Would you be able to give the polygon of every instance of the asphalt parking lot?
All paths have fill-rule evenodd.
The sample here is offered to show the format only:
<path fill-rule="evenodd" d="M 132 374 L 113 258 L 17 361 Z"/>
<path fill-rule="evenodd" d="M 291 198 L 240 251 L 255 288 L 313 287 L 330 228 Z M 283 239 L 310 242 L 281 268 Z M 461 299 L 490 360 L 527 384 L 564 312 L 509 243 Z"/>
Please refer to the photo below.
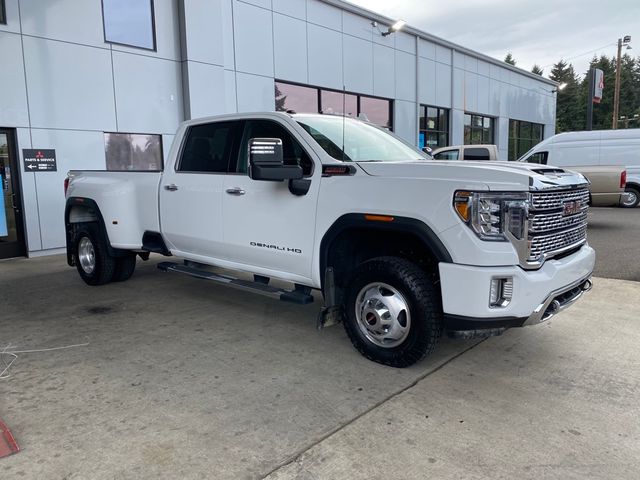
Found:
<path fill-rule="evenodd" d="M 640 282 L 640 207 L 633 209 L 609 208 L 590 208 L 588 216 L 589 227 L 588 234 L 588 241 L 596 249 L 597 257 L 595 275 L 603 277 L 631 280 Z"/>
<path fill-rule="evenodd" d="M 12 260 L 0 263 L 0 350 L 10 345 L 14 351 L 79 346 L 20 355 L 0 384 L 0 417 L 12 430 L 23 451 L 0 460 L 0 478 L 51 479 L 263 478 L 284 479 L 482 478 L 635 479 L 640 478 L 640 314 L 640 283 L 597 277 L 594 288 L 582 301 L 545 324 L 516 330 L 482 341 L 443 340 L 435 355 L 409 369 L 392 369 L 365 360 L 352 348 L 340 325 L 318 332 L 314 329 L 318 304 L 301 307 L 282 303 L 155 269 L 158 258 L 142 265 L 129 282 L 94 288 L 86 286 L 61 256 Z M 608 277 L 610 257 L 615 257 L 620 242 L 602 224 L 639 225 L 625 220 L 640 212 L 594 209 L 590 215 L 595 227 L 589 238 L 599 251 L 598 272 Z M 637 275 L 637 271 L 618 269 L 618 275 Z"/>

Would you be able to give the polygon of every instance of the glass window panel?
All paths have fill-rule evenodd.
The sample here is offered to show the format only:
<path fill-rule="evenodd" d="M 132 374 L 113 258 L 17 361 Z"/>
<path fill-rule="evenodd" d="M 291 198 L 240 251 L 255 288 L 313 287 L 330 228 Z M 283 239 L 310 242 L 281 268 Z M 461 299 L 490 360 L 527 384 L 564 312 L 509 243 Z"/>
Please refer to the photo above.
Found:
<path fill-rule="evenodd" d="M 387 100 L 361 96 L 360 99 L 360 112 L 365 114 L 370 122 L 382 127 L 391 128 L 390 108 L 391 102 Z"/>
<path fill-rule="evenodd" d="M 153 10 L 153 4 L 152 0 L 102 0 L 105 41 L 148 49 L 155 50 L 155 40 Z"/>
<path fill-rule="evenodd" d="M 464 128 L 464 144 L 471 144 L 471 128 L 469 125 L 465 125 Z"/>
<path fill-rule="evenodd" d="M 448 146 L 448 134 L 446 133 L 439 133 L 438 136 L 438 148 Z"/>
<path fill-rule="evenodd" d="M 483 143 L 488 144 L 492 144 L 493 142 L 493 129 L 491 128 L 483 128 Z"/>
<path fill-rule="evenodd" d="M 328 114 L 341 114 L 346 113 L 348 116 L 357 117 L 357 96 L 350 94 L 344 94 L 340 92 L 321 90 L 321 113 Z"/>
<path fill-rule="evenodd" d="M 481 117 L 483 122 L 482 125 L 485 128 L 490 128 L 492 119 L 489 117 Z"/>
<path fill-rule="evenodd" d="M 477 128 L 473 128 L 471 134 L 471 144 L 479 144 L 483 143 L 482 130 L 482 129 Z"/>
<path fill-rule="evenodd" d="M 107 170 L 126 171 L 161 171 L 163 167 L 162 142 L 161 135 L 117 133 L 104 133 L 104 139 L 105 143 L 106 165 Z"/>
<path fill-rule="evenodd" d="M 541 141 L 543 136 L 542 133 L 543 127 L 541 124 L 537 124 L 533 123 L 535 124 L 531 124 L 532 133 L 531 138 L 537 141 Z"/>
<path fill-rule="evenodd" d="M 275 82 L 275 93 L 276 111 L 284 111 L 291 110 L 297 113 L 318 113 L 318 89 L 278 82 Z"/>
<path fill-rule="evenodd" d="M 509 138 L 516 138 L 517 136 L 517 130 L 518 122 L 514 120 L 509 120 Z"/>
<path fill-rule="evenodd" d="M 427 132 L 426 137 L 426 146 L 430 147 L 430 148 L 434 149 L 439 147 L 438 142 L 438 134 L 434 132 Z"/>
<path fill-rule="evenodd" d="M 483 118 L 481 116 L 473 115 L 472 116 L 472 126 L 475 127 L 482 127 L 483 125 L 483 121 L 482 123 Z"/>
<path fill-rule="evenodd" d="M 439 112 L 439 130 L 443 132 L 448 132 L 449 130 L 448 124 L 449 110 L 445 109 L 440 109 Z"/>
<path fill-rule="evenodd" d="M 532 134 L 531 127 L 531 123 L 527 122 L 520 122 L 520 128 L 519 137 L 521 138 L 530 139 Z"/>
<path fill-rule="evenodd" d="M 186 172 L 227 173 L 235 128 L 238 122 L 219 122 L 193 126 L 189 130 L 178 171 Z"/>
<path fill-rule="evenodd" d="M 426 128 L 426 107 L 424 106 L 420 106 L 420 113 L 419 126 L 419 130 L 425 130 Z"/>
<path fill-rule="evenodd" d="M 426 128 L 431 130 L 438 129 L 437 125 L 438 115 L 438 109 L 436 108 L 431 107 L 427 107 L 427 124 Z"/>
<path fill-rule="evenodd" d="M 5 0 L 0 0 L 0 24 L 5 24 L 7 23 L 6 19 L 6 15 Z"/>
<path fill-rule="evenodd" d="M 470 126 L 471 124 L 471 115 L 469 114 L 465 114 L 464 117 L 464 125 L 466 126 Z"/>
<path fill-rule="evenodd" d="M 511 161 L 515 160 L 518 158 L 516 146 L 517 144 L 515 139 L 509 139 L 508 150 L 508 160 Z"/>
<path fill-rule="evenodd" d="M 458 160 L 459 156 L 459 154 L 458 150 L 449 150 L 445 151 L 439 152 L 435 155 L 434 154 L 434 159 L 441 160 Z"/>

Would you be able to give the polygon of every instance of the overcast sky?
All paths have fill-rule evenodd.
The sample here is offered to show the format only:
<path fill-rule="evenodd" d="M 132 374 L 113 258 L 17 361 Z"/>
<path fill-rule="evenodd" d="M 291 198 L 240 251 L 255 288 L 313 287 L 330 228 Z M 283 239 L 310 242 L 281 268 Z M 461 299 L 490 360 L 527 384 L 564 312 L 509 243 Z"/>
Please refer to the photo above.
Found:
<path fill-rule="evenodd" d="M 402 19 L 412 26 L 450 41 L 494 57 L 503 60 L 507 52 L 511 51 L 519 67 L 529 70 L 536 63 L 544 68 L 544 75 L 548 76 L 552 64 L 562 58 L 573 64 L 578 74 L 583 75 L 593 54 L 616 55 L 617 39 L 625 35 L 632 35 L 632 49 L 627 52 L 635 57 L 640 56 L 640 0 L 425 0 L 347 0 L 353 3 L 396 19 Z"/>

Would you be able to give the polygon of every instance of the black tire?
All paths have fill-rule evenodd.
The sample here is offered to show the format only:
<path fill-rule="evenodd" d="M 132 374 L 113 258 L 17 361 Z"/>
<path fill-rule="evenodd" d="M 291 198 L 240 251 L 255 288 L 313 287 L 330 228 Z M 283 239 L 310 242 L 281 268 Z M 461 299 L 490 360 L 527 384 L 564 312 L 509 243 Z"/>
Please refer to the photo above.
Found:
<path fill-rule="evenodd" d="M 113 282 L 120 282 L 128 280 L 133 274 L 135 270 L 136 264 L 136 257 L 137 257 L 135 253 L 129 253 L 124 256 L 115 258 L 116 263 L 112 279 Z"/>
<path fill-rule="evenodd" d="M 93 286 L 103 285 L 110 282 L 113 277 L 116 262 L 114 257 L 109 255 L 105 238 L 101 233 L 96 223 L 88 223 L 78 227 L 74 239 L 74 262 L 79 274 L 86 284 Z M 90 242 L 94 253 L 94 266 L 91 271 L 87 271 L 83 266 L 80 257 L 79 251 L 81 243 L 85 238 Z"/>
<path fill-rule="evenodd" d="M 379 363 L 398 368 L 407 367 L 419 361 L 434 350 L 442 334 L 442 309 L 439 291 L 430 276 L 410 261 L 395 257 L 378 257 L 363 263 L 354 272 L 347 286 L 344 327 L 354 347 L 365 357 Z M 410 322 L 406 336 L 397 346 L 380 346 L 366 336 L 359 326 L 356 311 L 357 296 L 367 287 L 378 282 L 389 285 L 399 292 L 408 305 Z"/>
<path fill-rule="evenodd" d="M 634 186 L 626 186 L 625 191 L 633 194 L 636 197 L 630 202 L 626 202 L 621 201 L 620 206 L 624 208 L 633 208 L 637 207 L 640 202 L 640 189 Z"/>

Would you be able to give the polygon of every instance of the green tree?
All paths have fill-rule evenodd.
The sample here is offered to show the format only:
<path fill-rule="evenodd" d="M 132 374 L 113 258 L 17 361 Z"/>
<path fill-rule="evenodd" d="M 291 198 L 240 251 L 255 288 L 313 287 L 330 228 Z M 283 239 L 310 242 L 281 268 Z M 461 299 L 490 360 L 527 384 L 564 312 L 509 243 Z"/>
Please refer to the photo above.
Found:
<path fill-rule="evenodd" d="M 515 66 L 516 65 L 516 61 L 513 56 L 511 52 L 508 52 L 504 59 L 504 62 L 511 65 Z"/>
<path fill-rule="evenodd" d="M 549 78 L 559 83 L 567 83 L 566 87 L 557 93 L 556 112 L 556 133 L 568 131 L 581 130 L 585 129 L 585 115 L 581 106 L 580 99 L 580 83 L 572 64 L 567 64 L 565 61 L 561 60 L 553 65 Z"/>
<path fill-rule="evenodd" d="M 535 64 L 534 64 L 531 71 L 533 73 L 542 76 L 543 74 L 543 70 L 539 65 Z"/>

